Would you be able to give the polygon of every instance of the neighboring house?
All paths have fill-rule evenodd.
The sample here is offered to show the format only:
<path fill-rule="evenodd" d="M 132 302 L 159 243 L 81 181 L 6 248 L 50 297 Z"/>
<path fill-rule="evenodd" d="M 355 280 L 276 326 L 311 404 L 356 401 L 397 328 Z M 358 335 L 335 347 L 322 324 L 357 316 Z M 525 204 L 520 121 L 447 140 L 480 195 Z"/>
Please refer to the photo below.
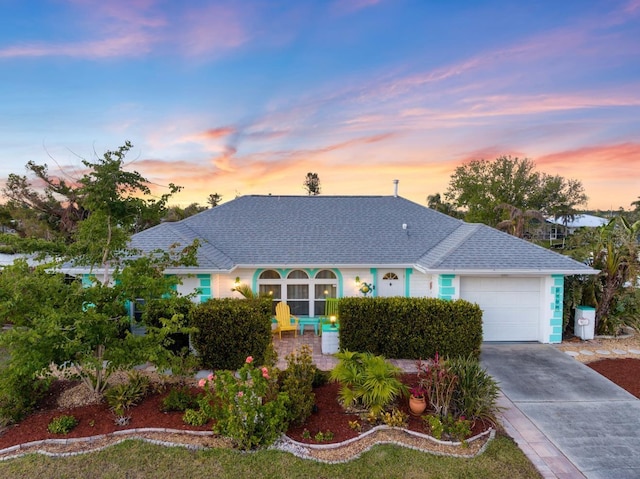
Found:
<path fill-rule="evenodd" d="M 548 222 L 558 227 L 561 227 L 566 235 L 573 234 L 577 229 L 585 227 L 592 228 L 603 226 L 609 223 L 610 219 L 586 214 L 582 214 L 571 217 L 548 218 Z"/>
<path fill-rule="evenodd" d="M 483 311 L 484 339 L 488 341 L 537 341 L 547 343 L 561 342 L 563 282 L 566 274 L 593 274 L 597 272 L 583 264 L 482 224 L 469 224 L 397 196 L 244 196 L 175 223 L 164 223 L 134 235 L 131 246 L 142 250 L 167 249 L 174 244 L 188 245 L 196 238 L 202 243 L 198 251 L 198 267 L 172 269 L 165 272 L 182 276 L 179 293 L 198 291 L 200 301 L 215 298 L 239 296 L 231 290 L 237 282 L 248 284 L 253 290 L 271 294 L 275 302 L 286 301 L 296 315 L 318 316 L 323 313 L 325 298 L 362 295 L 359 288 L 365 283 L 373 286 L 371 296 L 431 297 L 449 299 L 462 298 L 479 304 Z"/>
<path fill-rule="evenodd" d="M 534 238 L 538 239 L 549 240 L 551 245 L 556 245 L 555 241 L 560 241 L 559 245 L 564 245 L 564 240 L 569 236 L 575 233 L 578 228 L 593 228 L 602 226 L 607 224 L 611 219 L 585 214 L 570 216 L 563 216 L 556 218 L 551 217 L 547 219 L 546 223 L 537 233 Z"/>

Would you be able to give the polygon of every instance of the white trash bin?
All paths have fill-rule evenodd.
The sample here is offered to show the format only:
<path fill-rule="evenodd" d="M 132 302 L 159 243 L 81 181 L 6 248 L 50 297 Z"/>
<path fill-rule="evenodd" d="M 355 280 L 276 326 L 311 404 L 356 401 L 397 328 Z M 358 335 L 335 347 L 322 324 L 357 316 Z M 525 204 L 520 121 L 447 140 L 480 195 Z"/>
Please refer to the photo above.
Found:
<path fill-rule="evenodd" d="M 574 326 L 574 334 L 584 340 L 589 340 L 594 339 L 595 319 L 595 308 L 587 306 L 578 306 L 575 311 Z"/>

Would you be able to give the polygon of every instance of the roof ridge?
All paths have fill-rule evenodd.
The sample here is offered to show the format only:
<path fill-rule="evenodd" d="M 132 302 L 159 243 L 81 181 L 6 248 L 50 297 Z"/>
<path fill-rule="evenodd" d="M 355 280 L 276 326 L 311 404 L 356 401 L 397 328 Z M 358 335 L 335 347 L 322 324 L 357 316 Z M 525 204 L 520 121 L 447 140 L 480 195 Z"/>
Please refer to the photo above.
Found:
<path fill-rule="evenodd" d="M 460 222 L 462 223 L 450 234 L 420 258 L 418 259 L 418 263 L 426 266 L 429 268 L 434 268 L 440 265 L 444 260 L 447 257 L 465 241 L 480 228 L 481 224 L 472 224 L 464 222 Z"/>
<path fill-rule="evenodd" d="M 215 253 L 221 255 L 228 264 L 235 264 L 233 260 L 224 252 L 214 245 L 208 240 L 198 233 L 184 221 L 170 222 L 168 226 L 180 237 L 185 240 L 187 244 L 191 243 L 196 239 L 200 241 L 200 246 L 213 249 Z M 180 227 L 189 230 L 192 234 L 191 238 L 181 232 Z M 215 259 L 210 257 L 203 251 L 202 251 L 209 260 L 215 263 L 219 263 Z"/>

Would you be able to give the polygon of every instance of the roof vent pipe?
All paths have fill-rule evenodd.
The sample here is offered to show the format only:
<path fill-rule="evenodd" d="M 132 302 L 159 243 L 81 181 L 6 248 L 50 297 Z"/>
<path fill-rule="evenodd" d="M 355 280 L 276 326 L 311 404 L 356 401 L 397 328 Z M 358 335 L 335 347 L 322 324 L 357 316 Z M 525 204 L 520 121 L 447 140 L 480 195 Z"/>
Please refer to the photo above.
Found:
<path fill-rule="evenodd" d="M 394 185 L 394 197 L 398 197 L 398 187 L 399 181 L 398 179 L 394 179 L 393 181 Z"/>

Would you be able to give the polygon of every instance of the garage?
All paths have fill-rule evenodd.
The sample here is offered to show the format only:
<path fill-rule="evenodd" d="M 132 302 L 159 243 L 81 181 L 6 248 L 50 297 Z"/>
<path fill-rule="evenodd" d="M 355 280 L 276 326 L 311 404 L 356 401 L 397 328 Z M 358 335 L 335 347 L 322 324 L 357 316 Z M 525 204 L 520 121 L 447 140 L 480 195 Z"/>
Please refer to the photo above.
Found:
<path fill-rule="evenodd" d="M 460 277 L 460 298 L 478 304 L 483 311 L 483 341 L 540 341 L 540 333 L 541 279 L 526 277 Z"/>

